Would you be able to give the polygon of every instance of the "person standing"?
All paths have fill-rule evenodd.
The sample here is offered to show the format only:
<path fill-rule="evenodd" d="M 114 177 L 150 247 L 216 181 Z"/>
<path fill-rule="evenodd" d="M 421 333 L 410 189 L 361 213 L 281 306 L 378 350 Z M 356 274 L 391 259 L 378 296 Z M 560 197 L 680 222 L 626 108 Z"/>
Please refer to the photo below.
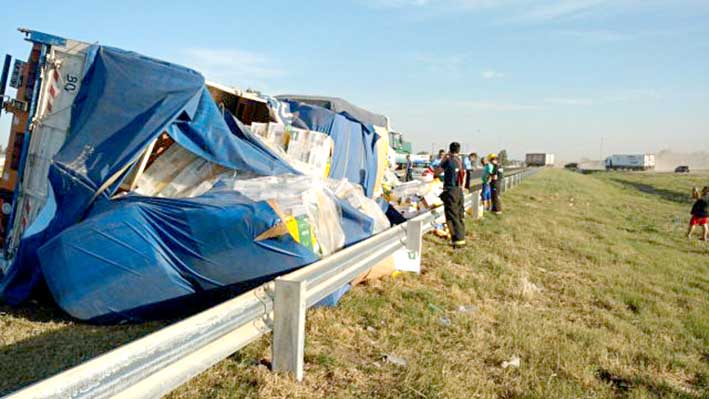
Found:
<path fill-rule="evenodd" d="M 709 199 L 709 186 L 705 186 L 700 194 L 696 188 L 694 188 L 692 197 L 697 200 L 693 205 L 691 211 L 691 217 L 687 234 L 687 238 L 691 238 L 693 232 L 696 226 L 701 226 L 703 230 L 701 240 L 705 241 L 709 240 L 709 205 L 707 200 Z"/>
<path fill-rule="evenodd" d="M 445 156 L 436 170 L 436 174 L 443 174 L 444 190 L 441 196 L 444 205 L 444 210 L 446 221 L 451 234 L 452 244 L 455 249 L 465 245 L 464 204 L 464 198 L 463 189 L 465 174 L 463 163 L 459 155 L 460 151 L 460 144 L 456 142 L 452 142 L 449 148 L 450 152 Z"/>
<path fill-rule="evenodd" d="M 441 163 L 445 157 L 446 154 L 444 149 L 440 149 L 438 152 L 437 156 L 434 158 L 431 165 L 434 169 L 439 167 Z"/>
<path fill-rule="evenodd" d="M 405 172 L 405 182 L 409 182 L 413 180 L 413 163 L 411 159 L 411 155 L 407 153 L 406 157 Z"/>
<path fill-rule="evenodd" d="M 482 173 L 481 177 L 482 183 L 481 197 L 484 209 L 487 211 L 491 211 L 491 181 L 491 177 L 493 170 L 493 166 L 484 156 L 481 160 L 482 169 Z"/>
<path fill-rule="evenodd" d="M 492 166 L 491 177 L 490 175 L 491 181 L 490 186 L 491 188 L 492 212 L 496 214 L 502 214 L 502 206 L 500 198 L 501 189 L 501 185 L 503 182 L 503 171 L 501 165 L 499 165 L 499 160 L 496 154 L 490 154 L 490 163 Z"/>
<path fill-rule="evenodd" d="M 464 157 L 464 165 L 466 170 L 465 189 L 471 191 L 472 175 L 475 170 L 475 165 L 477 161 L 477 154 L 473 152 L 468 155 Z"/>
<path fill-rule="evenodd" d="M 462 158 L 465 174 L 464 186 L 465 190 L 469 190 L 472 171 L 473 167 L 469 156 L 467 155 L 463 155 Z"/>

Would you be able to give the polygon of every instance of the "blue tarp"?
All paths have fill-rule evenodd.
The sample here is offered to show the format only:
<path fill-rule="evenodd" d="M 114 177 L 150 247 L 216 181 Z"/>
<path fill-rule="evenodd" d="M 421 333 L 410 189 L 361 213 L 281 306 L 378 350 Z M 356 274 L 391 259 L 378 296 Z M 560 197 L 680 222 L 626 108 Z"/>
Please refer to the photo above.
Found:
<path fill-rule="evenodd" d="M 337 179 L 347 178 L 351 182 L 362 185 L 367 196 L 373 197 L 378 165 L 375 147 L 378 136 L 371 125 L 366 125 L 353 118 L 345 112 L 337 113 L 322 107 L 284 99 L 283 103 L 287 104 L 291 125 L 298 127 L 321 132 L 330 135 L 335 143 L 330 172 L 330 177 Z"/>
<path fill-rule="evenodd" d="M 114 48 L 95 46 L 91 62 L 74 105 L 71 126 L 66 143 L 54 158 L 49 172 L 50 192 L 47 205 L 25 234 L 13 263 L 0 284 L 0 295 L 5 302 L 18 303 L 28 298 L 34 288 L 44 279 L 57 303 L 71 315 L 80 319 L 107 322 L 165 317 L 184 299 L 219 289 L 238 290 L 315 261 L 318 257 L 286 236 L 259 241 L 253 239 L 279 221 L 276 214 L 265 202 L 254 202 L 233 191 L 215 189 L 199 197 L 188 199 L 167 199 L 131 195 L 118 200 L 110 199 L 117 180 L 157 136 L 166 131 L 179 144 L 195 154 L 226 167 L 262 175 L 297 173 L 289 165 L 252 137 L 250 132 L 229 114 L 222 115 L 204 86 L 204 78 L 194 71 Z M 347 246 L 372 234 L 373 220 L 340 200 Z M 368 166 L 362 162 L 362 182 L 369 183 Z M 350 167 L 338 165 L 343 175 L 349 176 Z M 330 117 L 330 124 L 345 124 Z M 328 121 L 316 119 L 319 128 Z M 365 134 L 360 130 L 359 139 L 364 140 Z M 372 161 L 366 153 L 360 157 Z"/>

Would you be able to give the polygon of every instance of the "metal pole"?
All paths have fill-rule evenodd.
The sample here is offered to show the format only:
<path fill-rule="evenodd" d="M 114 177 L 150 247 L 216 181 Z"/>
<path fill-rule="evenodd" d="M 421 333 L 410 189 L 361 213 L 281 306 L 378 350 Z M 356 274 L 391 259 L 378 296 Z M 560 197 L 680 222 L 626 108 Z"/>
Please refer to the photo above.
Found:
<path fill-rule="evenodd" d="M 281 278 L 276 278 L 275 283 L 274 316 L 272 351 L 273 370 L 277 372 L 289 372 L 293 373 L 297 381 L 302 381 L 304 370 L 305 317 L 306 313 L 306 281 L 292 281 Z"/>
<path fill-rule="evenodd" d="M 10 65 L 12 57 L 8 54 L 6 54 L 4 62 L 2 71 L 2 75 L 0 75 L 0 111 L 2 110 L 3 100 L 5 93 L 6 86 L 9 73 Z"/>

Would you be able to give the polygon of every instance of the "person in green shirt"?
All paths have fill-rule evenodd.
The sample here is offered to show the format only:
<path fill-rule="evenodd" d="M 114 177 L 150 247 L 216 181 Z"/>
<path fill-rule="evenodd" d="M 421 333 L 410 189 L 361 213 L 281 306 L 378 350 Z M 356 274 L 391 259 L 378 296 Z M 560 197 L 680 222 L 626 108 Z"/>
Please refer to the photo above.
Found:
<path fill-rule="evenodd" d="M 488 211 L 491 209 L 491 191 L 490 180 L 494 167 L 484 156 L 481 160 L 482 169 L 482 173 L 481 178 L 482 182 L 481 201 L 482 199 L 484 209 Z"/>

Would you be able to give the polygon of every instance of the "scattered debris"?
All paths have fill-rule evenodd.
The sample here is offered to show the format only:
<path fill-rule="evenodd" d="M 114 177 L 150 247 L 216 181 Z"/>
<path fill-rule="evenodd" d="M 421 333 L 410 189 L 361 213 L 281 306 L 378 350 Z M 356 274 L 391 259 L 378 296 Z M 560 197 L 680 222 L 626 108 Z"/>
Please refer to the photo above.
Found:
<path fill-rule="evenodd" d="M 385 354 L 383 358 L 384 362 L 390 363 L 399 367 L 403 367 L 403 368 L 407 367 L 408 363 L 406 359 L 392 354 Z"/>
<path fill-rule="evenodd" d="M 509 361 L 503 361 L 501 365 L 502 368 L 506 369 L 510 367 L 513 368 L 519 368 L 520 366 L 520 358 L 516 355 L 511 357 Z"/>
<path fill-rule="evenodd" d="M 525 276 L 521 278 L 521 292 L 524 297 L 531 297 L 540 292 L 541 292 L 541 288 L 536 285 L 528 280 L 526 276 Z"/>
<path fill-rule="evenodd" d="M 373 333 L 377 331 L 376 330 L 375 328 L 371 326 L 367 326 L 366 329 L 366 331 Z"/>
<path fill-rule="evenodd" d="M 473 305 L 459 305 L 458 309 L 457 307 L 457 312 L 467 314 L 471 314 L 477 311 L 477 308 Z"/>
<path fill-rule="evenodd" d="M 451 320 L 446 316 L 441 316 L 439 320 L 440 324 L 441 324 L 446 327 L 449 327 L 451 324 Z"/>

